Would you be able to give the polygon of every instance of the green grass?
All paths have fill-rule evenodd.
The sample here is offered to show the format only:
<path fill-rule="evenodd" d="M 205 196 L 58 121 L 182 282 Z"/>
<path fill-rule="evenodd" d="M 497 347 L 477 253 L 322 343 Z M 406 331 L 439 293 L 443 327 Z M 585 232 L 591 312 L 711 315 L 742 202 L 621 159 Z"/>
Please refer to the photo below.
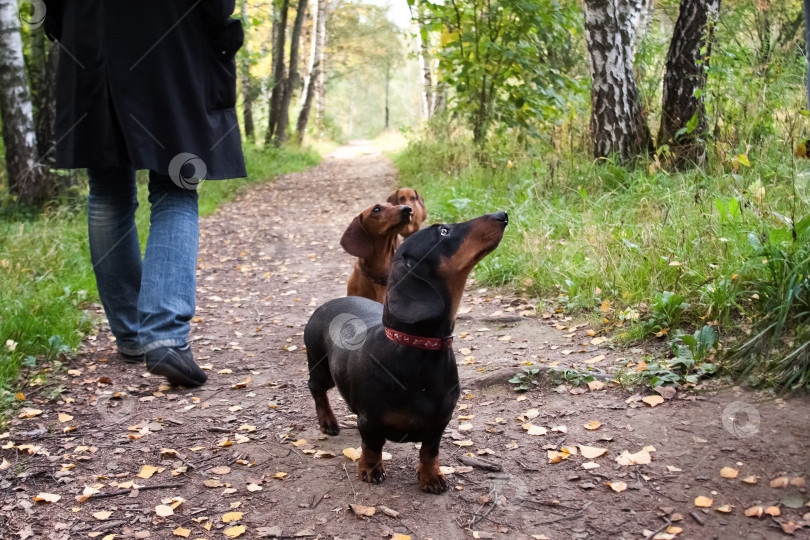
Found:
<path fill-rule="evenodd" d="M 0 216 L 0 411 L 7 404 L 8 394 L 2 391 L 14 387 L 21 364 L 47 366 L 47 362 L 77 347 L 85 335 L 92 330 L 96 321 L 85 310 L 87 303 L 98 301 L 89 253 L 84 196 L 77 201 L 53 206 L 40 213 L 8 205 Z M 205 182 L 200 190 L 200 213 L 204 216 L 215 211 L 218 206 L 232 199 L 237 192 L 250 184 L 271 180 L 280 174 L 302 170 L 318 162 L 319 156 L 311 150 L 281 149 L 264 149 L 250 147 L 245 149 L 248 179 Z M 139 194 L 140 206 L 136 218 L 143 246 L 148 233 L 149 213 L 145 175 L 139 174 Z M 7 341 L 17 343 L 12 352 Z"/>
<path fill-rule="evenodd" d="M 782 323 L 774 338 L 789 351 L 805 343 L 800 339 L 810 325 L 810 268 L 807 258 L 810 228 L 806 227 L 794 242 L 791 221 L 810 215 L 810 166 L 778 148 L 751 153 L 745 158 L 715 156 L 707 168 L 669 173 L 649 162 L 630 169 L 608 163 L 595 164 L 586 155 L 562 155 L 538 146 L 500 150 L 481 164 L 468 143 L 446 139 L 442 142 L 415 141 L 395 159 L 403 184 L 417 188 L 425 198 L 432 221 L 455 222 L 500 209 L 509 211 L 510 223 L 500 248 L 480 264 L 475 278 L 496 286 L 508 284 L 542 300 L 540 308 L 607 315 L 608 325 L 622 341 L 633 342 L 663 330 L 671 335 L 678 327 L 698 328 L 707 323 L 716 326 L 726 347 L 733 347 L 735 336 L 743 338 L 764 320 L 778 315 Z M 803 375 L 777 379 L 783 383 L 810 384 L 810 361 L 805 360 Z M 683 298 L 667 304 L 668 292 Z"/>

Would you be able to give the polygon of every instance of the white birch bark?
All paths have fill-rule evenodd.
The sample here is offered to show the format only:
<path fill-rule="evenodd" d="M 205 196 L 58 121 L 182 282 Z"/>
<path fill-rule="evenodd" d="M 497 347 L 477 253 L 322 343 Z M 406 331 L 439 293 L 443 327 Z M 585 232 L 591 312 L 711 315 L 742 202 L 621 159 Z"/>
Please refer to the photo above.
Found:
<path fill-rule="evenodd" d="M 624 160 L 651 149 L 651 140 L 649 130 L 641 109 L 633 68 L 635 37 L 635 27 L 639 18 L 641 0 L 586 0 L 586 38 L 588 46 L 592 84 L 591 89 L 591 118 L 590 122 L 595 158 L 606 157 L 614 153 Z"/>
<path fill-rule="evenodd" d="M 6 166 L 8 174 L 10 191 L 18 195 L 20 201 L 26 203 L 36 202 L 41 196 L 43 191 L 41 169 L 37 161 L 37 146 L 32 107 L 24 61 L 17 0 L 0 0 L 0 116 L 2 123 L 2 134 L 6 151 Z"/>

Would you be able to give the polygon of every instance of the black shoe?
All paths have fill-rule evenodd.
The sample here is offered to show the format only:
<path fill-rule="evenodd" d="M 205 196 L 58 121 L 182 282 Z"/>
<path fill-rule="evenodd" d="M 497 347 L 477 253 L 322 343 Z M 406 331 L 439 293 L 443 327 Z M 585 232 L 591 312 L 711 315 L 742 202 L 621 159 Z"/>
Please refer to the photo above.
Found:
<path fill-rule="evenodd" d="M 143 353 L 134 355 L 122 352 L 123 351 L 118 351 L 120 356 L 124 359 L 125 363 L 130 364 L 143 364 L 145 361 L 145 356 Z"/>
<path fill-rule="evenodd" d="M 166 377 L 171 384 L 186 387 L 195 387 L 204 384 L 207 380 L 207 375 L 195 362 L 189 344 L 179 347 L 161 347 L 146 353 L 146 367 L 150 373 Z"/>

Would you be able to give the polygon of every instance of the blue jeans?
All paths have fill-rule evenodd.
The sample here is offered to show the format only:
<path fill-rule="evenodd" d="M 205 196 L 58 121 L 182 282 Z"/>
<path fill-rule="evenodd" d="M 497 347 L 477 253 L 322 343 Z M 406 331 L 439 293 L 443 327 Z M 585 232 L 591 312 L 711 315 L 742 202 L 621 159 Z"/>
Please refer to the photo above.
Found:
<path fill-rule="evenodd" d="M 190 321 L 195 311 L 197 254 L 199 237 L 197 191 L 179 188 L 168 176 L 149 172 L 149 201 L 151 205 L 150 229 L 145 254 L 142 259 L 134 213 L 138 206 L 135 170 L 124 168 L 88 169 L 89 183 L 88 217 L 90 252 L 100 298 L 119 350 L 125 354 L 136 355 L 161 347 L 184 345 L 187 341 Z"/>

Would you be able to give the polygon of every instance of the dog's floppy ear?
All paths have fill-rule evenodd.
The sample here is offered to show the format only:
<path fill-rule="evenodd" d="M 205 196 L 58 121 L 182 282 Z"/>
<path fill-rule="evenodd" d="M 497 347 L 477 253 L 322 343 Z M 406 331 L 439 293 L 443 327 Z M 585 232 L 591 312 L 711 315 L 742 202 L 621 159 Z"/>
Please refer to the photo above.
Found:
<path fill-rule="evenodd" d="M 414 190 L 415 193 L 417 197 L 417 202 L 424 208 L 426 207 L 425 202 L 422 196 L 417 192 L 419 191 Z"/>
<path fill-rule="evenodd" d="M 398 196 L 399 190 L 398 188 L 387 200 L 387 202 L 393 205 L 398 205 L 399 201 Z"/>
<path fill-rule="evenodd" d="M 445 309 L 444 295 L 429 281 L 406 268 L 400 261 L 391 272 L 385 301 L 386 309 L 397 320 L 411 324 L 435 319 L 441 316 Z"/>
<path fill-rule="evenodd" d="M 362 223 L 362 214 L 356 216 L 344 233 L 341 239 L 340 244 L 347 253 L 356 257 L 363 259 L 369 258 L 373 255 L 374 247 L 371 240 Z"/>

